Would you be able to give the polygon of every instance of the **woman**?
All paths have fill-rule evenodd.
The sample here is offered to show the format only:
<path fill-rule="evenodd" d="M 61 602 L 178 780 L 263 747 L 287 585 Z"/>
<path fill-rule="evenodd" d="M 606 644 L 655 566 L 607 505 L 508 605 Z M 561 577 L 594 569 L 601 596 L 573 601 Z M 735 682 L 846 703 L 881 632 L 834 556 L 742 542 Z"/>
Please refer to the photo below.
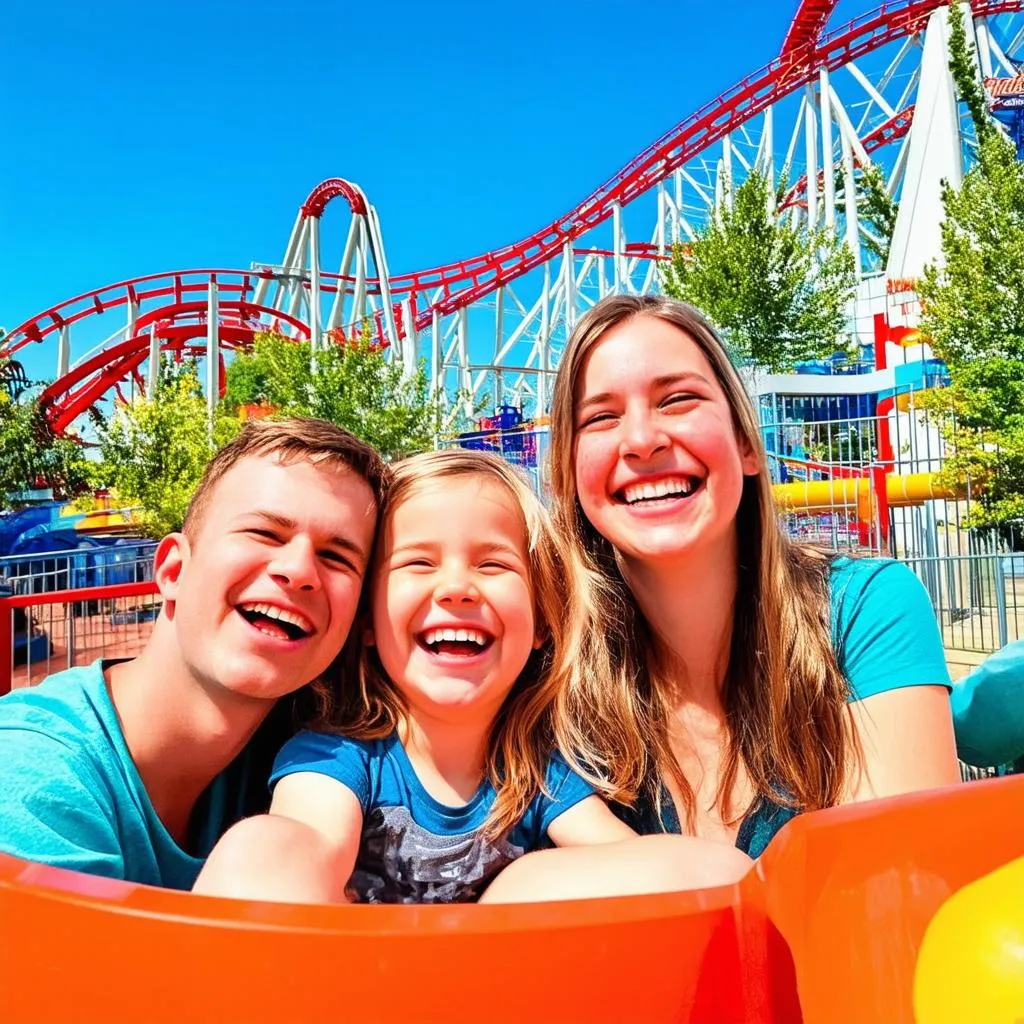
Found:
<path fill-rule="evenodd" d="M 588 628 L 607 648 L 608 672 L 566 697 L 566 719 L 578 725 L 562 734 L 565 755 L 625 809 L 622 816 L 641 832 L 678 831 L 720 840 L 757 856 L 786 821 L 798 812 L 953 783 L 959 779 L 948 697 L 949 680 L 934 616 L 921 584 L 905 566 L 889 560 L 845 558 L 790 541 L 779 528 L 757 422 L 741 381 L 711 327 L 690 307 L 668 298 L 612 296 L 597 304 L 576 327 L 561 359 L 551 413 L 552 489 L 557 523 L 579 557 L 603 585 Z M 567 868 L 566 851 L 551 851 L 515 864 L 495 885 L 541 887 Z"/>

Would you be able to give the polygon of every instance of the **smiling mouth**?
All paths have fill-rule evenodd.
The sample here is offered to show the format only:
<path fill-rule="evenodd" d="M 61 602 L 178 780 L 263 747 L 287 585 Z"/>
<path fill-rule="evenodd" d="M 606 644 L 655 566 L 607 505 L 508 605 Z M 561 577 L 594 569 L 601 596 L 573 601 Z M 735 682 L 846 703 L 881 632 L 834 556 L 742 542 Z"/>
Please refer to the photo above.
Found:
<path fill-rule="evenodd" d="M 619 490 L 615 496 L 619 501 L 632 507 L 638 507 L 690 497 L 702 487 L 704 480 L 693 476 L 682 476 L 674 478 L 668 478 L 651 483 L 640 483 L 627 486 Z"/>
<path fill-rule="evenodd" d="M 276 639 L 295 641 L 305 639 L 313 634 L 313 626 L 304 616 L 269 604 L 248 602 L 237 606 L 237 611 L 248 622 L 266 635 Z"/>
<path fill-rule="evenodd" d="M 416 636 L 416 643 L 430 654 L 460 657 L 473 657 L 488 649 L 495 639 L 492 635 L 476 628 L 436 628 L 423 631 Z"/>

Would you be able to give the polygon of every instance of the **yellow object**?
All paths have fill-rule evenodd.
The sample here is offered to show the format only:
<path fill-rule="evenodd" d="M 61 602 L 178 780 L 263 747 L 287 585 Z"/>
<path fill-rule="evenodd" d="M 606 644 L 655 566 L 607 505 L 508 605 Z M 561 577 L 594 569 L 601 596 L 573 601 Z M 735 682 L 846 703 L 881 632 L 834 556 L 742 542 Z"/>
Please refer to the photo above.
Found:
<path fill-rule="evenodd" d="M 870 480 L 865 477 L 776 484 L 773 488 L 776 502 L 780 509 L 802 511 L 825 510 L 840 506 L 857 506 L 863 514 L 861 518 L 868 520 L 871 500 Z M 965 496 L 965 490 L 962 486 L 951 487 L 941 483 L 937 474 L 930 473 L 886 474 L 886 498 L 891 508 L 917 504 L 929 500 L 943 498 L 960 500 Z"/>
<path fill-rule="evenodd" d="M 1018 1024 L 1024 1020 L 1024 858 L 1017 859 L 959 890 L 942 905 L 928 926 L 919 952 L 914 978 L 914 1005 L 916 1024 Z"/>

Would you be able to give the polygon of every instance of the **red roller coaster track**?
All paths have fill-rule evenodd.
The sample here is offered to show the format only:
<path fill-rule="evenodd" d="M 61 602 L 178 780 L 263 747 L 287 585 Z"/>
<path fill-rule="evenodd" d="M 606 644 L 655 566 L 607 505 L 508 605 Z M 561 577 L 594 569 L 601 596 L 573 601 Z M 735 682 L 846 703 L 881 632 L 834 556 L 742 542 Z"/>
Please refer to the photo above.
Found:
<path fill-rule="evenodd" d="M 834 3 L 802 0 L 780 56 L 693 113 L 659 138 L 565 215 L 518 242 L 466 260 L 390 278 L 390 291 L 395 300 L 411 296 L 417 330 L 427 327 L 435 310 L 443 317 L 477 301 L 558 255 L 570 243 L 611 217 L 616 206 L 624 206 L 666 178 L 687 161 L 761 111 L 814 80 L 820 69 L 834 70 L 882 46 L 923 29 L 929 15 L 946 0 L 902 0 L 884 5 L 817 41 Z M 180 306 L 184 292 L 203 290 L 212 278 L 227 292 L 235 291 L 240 317 L 255 275 L 244 271 L 185 271 L 125 281 L 86 293 L 43 312 L 14 329 L 0 351 L 9 355 L 84 317 L 145 298 L 169 295 Z M 341 179 L 329 179 L 315 188 L 302 206 L 302 214 L 317 218 L 331 199 L 344 196 L 355 213 L 363 211 L 362 197 Z M 70 408 L 82 409 L 87 397 L 80 388 L 59 387 L 52 395 L 51 415 L 56 423 L 71 423 Z M 110 355 L 110 363 L 87 390 L 94 400 L 129 372 L 121 356 Z M 907 131 L 910 111 L 905 111 L 867 136 L 874 149 Z M 974 0 L 974 17 L 987 17 L 1024 10 L 1024 0 Z M 325 291 L 336 289 L 337 275 L 323 274 Z M 439 290 L 441 295 L 425 306 L 420 302 Z M 380 287 L 372 277 L 366 285 Z"/>

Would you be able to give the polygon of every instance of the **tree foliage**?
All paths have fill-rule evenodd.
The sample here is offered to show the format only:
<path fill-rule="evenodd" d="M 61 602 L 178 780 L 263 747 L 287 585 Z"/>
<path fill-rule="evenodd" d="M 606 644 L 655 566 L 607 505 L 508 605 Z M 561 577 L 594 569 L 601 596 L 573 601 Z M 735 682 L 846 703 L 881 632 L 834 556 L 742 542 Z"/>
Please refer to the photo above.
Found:
<path fill-rule="evenodd" d="M 21 503 L 20 494 L 39 488 L 50 488 L 58 500 L 74 496 L 87 488 L 90 480 L 90 467 L 80 444 L 75 440 L 55 436 L 39 405 L 38 398 L 23 392 L 16 402 L 5 388 L 0 388 L 0 506 L 15 507 Z M 0 380 L 8 361 L 3 358 L 0 362 Z"/>
<path fill-rule="evenodd" d="M 941 230 L 943 263 L 927 267 L 918 288 L 922 303 L 921 328 L 949 369 L 951 386 L 927 396 L 924 405 L 939 413 L 947 448 L 946 475 L 981 486 L 981 499 L 972 505 L 971 525 L 993 526 L 1024 518 L 1024 274 L 1024 170 L 1010 142 L 990 124 L 975 77 L 973 56 L 958 17 L 951 17 L 950 64 L 959 91 L 976 119 L 977 159 L 957 191 L 947 184 L 943 190 L 944 220 Z"/>
<path fill-rule="evenodd" d="M 226 443 L 237 433 L 240 425 L 237 419 L 221 415 L 215 419 L 213 447 L 210 443 L 206 402 L 194 363 L 164 364 L 155 394 L 117 407 L 108 423 L 100 429 L 101 449 L 108 479 L 126 505 L 141 505 L 140 520 L 147 534 L 158 536 L 180 529 L 191 496 L 214 450 Z"/>
<path fill-rule="evenodd" d="M 441 414 L 440 405 L 429 396 L 429 382 L 422 365 L 410 376 L 399 362 L 390 360 L 385 350 L 370 342 L 367 330 L 359 340 L 334 343 L 318 351 L 314 360 L 309 342 L 295 342 L 272 333 L 258 334 L 250 351 L 239 353 L 227 369 L 224 405 L 230 412 L 248 404 L 265 404 L 281 415 L 311 416 L 331 421 L 376 447 L 387 458 L 396 458 L 432 447 Z"/>
<path fill-rule="evenodd" d="M 862 169 L 858 180 L 859 190 L 858 199 L 861 221 L 870 227 L 870 233 L 865 233 L 862 244 L 875 258 L 882 269 L 887 263 L 898 212 L 899 204 L 889 193 L 883 172 L 878 165 L 873 164 Z"/>
<path fill-rule="evenodd" d="M 791 370 L 798 361 L 824 357 L 847 347 L 847 308 L 855 286 L 853 254 L 830 230 L 805 231 L 793 227 L 786 217 L 776 214 L 767 179 L 754 172 L 734 192 L 732 206 L 717 207 L 694 242 L 676 248 L 664 278 L 664 291 L 701 309 L 711 319 L 739 358 L 779 373 Z"/>

